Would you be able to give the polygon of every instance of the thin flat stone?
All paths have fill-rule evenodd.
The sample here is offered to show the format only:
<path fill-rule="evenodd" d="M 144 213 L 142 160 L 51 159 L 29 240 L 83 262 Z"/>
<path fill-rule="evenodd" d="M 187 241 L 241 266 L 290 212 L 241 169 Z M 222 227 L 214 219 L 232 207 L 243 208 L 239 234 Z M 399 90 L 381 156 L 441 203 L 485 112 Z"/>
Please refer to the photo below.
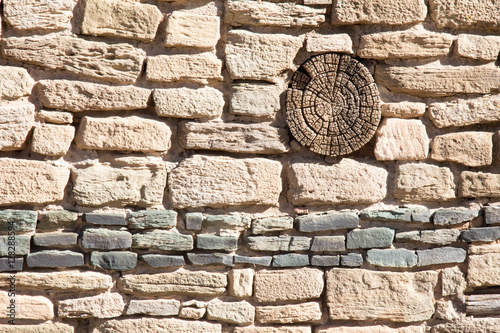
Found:
<path fill-rule="evenodd" d="M 359 227 L 359 219 L 357 214 L 353 212 L 338 212 L 322 215 L 308 215 L 300 216 L 295 219 L 298 224 L 298 230 L 302 232 L 312 232 L 334 230 L 349 229 L 353 229 Z"/>
<path fill-rule="evenodd" d="M 418 262 L 417 266 L 421 267 L 424 266 L 443 264 L 454 263 L 461 263 L 465 261 L 467 253 L 464 249 L 460 248 L 448 247 L 444 247 L 442 248 L 438 248 L 426 250 L 417 250 Z"/>
<path fill-rule="evenodd" d="M 145 262 L 150 266 L 157 268 L 167 267 L 184 266 L 185 262 L 184 256 L 174 255 L 149 254 L 141 255 L 141 259 Z"/>

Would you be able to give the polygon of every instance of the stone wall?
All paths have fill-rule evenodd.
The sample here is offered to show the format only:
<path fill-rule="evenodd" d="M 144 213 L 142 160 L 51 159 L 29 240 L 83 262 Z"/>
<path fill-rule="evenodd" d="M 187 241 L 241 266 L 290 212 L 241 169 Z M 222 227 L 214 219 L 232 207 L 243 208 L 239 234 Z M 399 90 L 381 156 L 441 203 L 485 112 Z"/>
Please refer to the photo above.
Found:
<path fill-rule="evenodd" d="M 294 1 L 208 0 L 3 0 L 0 69 L 0 332 L 45 333 L 177 332 L 182 333 L 500 333 L 500 182 L 499 153 L 500 94 L 500 1 L 408 0 L 300 0 Z M 285 113 L 286 90 L 294 71 L 311 56 L 331 52 L 351 55 L 369 69 L 380 92 L 382 119 L 373 138 L 362 149 L 340 157 L 320 156 L 295 141 L 288 128 Z M 15 299 L 15 325 L 9 324 L 9 307 Z"/>

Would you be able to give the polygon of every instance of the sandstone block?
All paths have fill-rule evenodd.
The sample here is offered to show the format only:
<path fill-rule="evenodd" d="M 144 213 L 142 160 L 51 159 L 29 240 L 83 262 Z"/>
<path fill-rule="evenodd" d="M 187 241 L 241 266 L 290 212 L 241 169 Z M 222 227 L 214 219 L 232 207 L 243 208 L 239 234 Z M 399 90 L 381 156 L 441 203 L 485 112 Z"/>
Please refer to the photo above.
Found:
<path fill-rule="evenodd" d="M 442 269 L 441 273 L 442 287 L 442 292 L 441 290 L 443 296 L 449 296 L 453 295 L 462 294 L 466 287 L 466 283 L 463 272 L 457 267 L 450 268 Z"/>
<path fill-rule="evenodd" d="M 193 249 L 193 236 L 181 234 L 176 231 L 157 230 L 141 233 L 133 234 L 132 248 L 150 248 L 157 249 L 165 251 L 188 251 Z"/>
<path fill-rule="evenodd" d="M 180 308 L 180 301 L 176 300 L 166 299 L 144 300 L 138 300 L 132 299 L 129 304 L 125 315 L 134 315 L 141 314 L 151 316 L 174 316 L 179 314 Z"/>
<path fill-rule="evenodd" d="M 181 125 L 179 129 L 180 136 L 179 141 L 181 146 L 185 149 L 208 150 L 217 150 L 241 153 L 268 154 L 275 154 L 284 153 L 289 150 L 288 143 L 290 141 L 287 128 L 279 128 L 263 124 L 212 123 L 206 123 L 188 122 Z"/>
<path fill-rule="evenodd" d="M 384 199 L 387 193 L 387 180 L 388 172 L 383 168 L 365 163 L 358 162 L 352 159 L 344 158 L 339 163 L 333 164 L 322 163 L 294 162 L 289 164 L 287 175 L 289 185 L 288 194 L 288 198 L 292 204 L 297 206 L 306 205 L 349 204 L 362 204 L 375 203 Z"/>
<path fill-rule="evenodd" d="M 414 118 L 418 117 L 423 116 L 426 110 L 426 103 L 406 102 L 400 102 L 398 103 L 385 103 L 381 105 L 381 111 L 383 117 L 408 118 Z"/>
<path fill-rule="evenodd" d="M 468 28 L 480 30 L 493 30 L 498 31 L 500 28 L 500 13 L 498 9 L 498 4 L 496 1 L 490 2 L 486 2 L 474 0 L 463 2 L 456 2 L 448 0 L 431 0 L 429 4 L 430 6 L 430 14 L 432 19 L 436 24 L 438 28 L 443 28 L 464 29 Z"/>
<path fill-rule="evenodd" d="M 229 284 L 229 289 L 228 291 L 231 296 L 240 297 L 251 297 L 253 293 L 253 284 L 255 273 L 254 269 L 249 268 L 245 269 L 234 269 L 228 272 Z"/>
<path fill-rule="evenodd" d="M 211 323 L 202 321 L 182 320 L 174 318 L 155 318 L 141 317 L 143 318 L 125 319 L 119 319 L 105 320 L 98 322 L 91 332 L 94 333 L 107 333 L 111 332 L 130 333 L 136 333 L 140 327 L 141 333 L 170 333 L 174 332 L 179 333 L 191 333 L 195 332 L 212 333 L 222 333 L 222 326 L 218 323 Z"/>
<path fill-rule="evenodd" d="M 57 156 L 66 155 L 69 149 L 75 135 L 75 129 L 73 126 L 69 126 L 46 124 L 42 124 L 34 128 L 31 148 L 34 153 L 50 156 Z"/>
<path fill-rule="evenodd" d="M 280 109 L 280 96 L 281 90 L 275 85 L 258 83 L 238 83 L 231 86 L 231 103 L 229 113 L 236 115 L 269 118 L 273 118 Z"/>
<path fill-rule="evenodd" d="M 477 332 L 486 333 L 496 333 L 500 332 L 499 328 L 500 326 L 500 318 L 475 318 L 467 317 L 461 319 L 446 323 L 439 324 L 432 327 L 431 333 L 473 333 Z"/>
<path fill-rule="evenodd" d="M 323 271 L 312 268 L 301 268 L 299 269 L 285 269 L 270 271 L 263 270 L 256 272 L 254 283 L 254 296 L 257 302 L 267 302 L 305 300 L 312 298 L 319 298 L 324 288 Z"/>
<path fill-rule="evenodd" d="M 312 333 L 311 328 L 304 326 L 295 326 L 280 326 L 279 327 L 275 326 L 258 326 L 236 327 L 233 333 Z"/>
<path fill-rule="evenodd" d="M 15 319 L 20 320 L 24 319 L 45 321 L 54 319 L 54 306 L 48 298 L 41 296 L 34 296 L 20 295 L 16 292 L 15 297 Z M 11 297 L 9 297 L 9 292 L 5 291 L 0 291 L 0 319 L 12 319 L 9 317 L 10 311 L 9 306 L 11 306 Z"/>
<path fill-rule="evenodd" d="M 457 133 L 453 133 L 436 136 L 432 141 L 431 150 L 431 158 L 438 161 L 447 161 L 459 163 L 471 167 L 476 167 L 490 165 L 492 162 L 492 156 L 493 146 L 492 139 L 493 133 L 485 132 L 461 132 Z"/>
<path fill-rule="evenodd" d="M 459 186 L 459 190 L 460 196 L 465 197 L 500 197 L 500 174 L 464 171 L 460 177 Z"/>
<path fill-rule="evenodd" d="M 65 125 L 66 124 L 72 124 L 73 122 L 73 114 L 69 112 L 49 111 L 44 110 L 40 110 L 36 115 L 39 121 L 40 120 L 46 123 L 61 124 Z"/>
<path fill-rule="evenodd" d="M 73 9 L 76 3 L 76 0 L 25 0 L 21 1 L 17 0 L 3 0 L 3 10 L 5 21 L 15 29 L 22 30 L 36 30 L 35 32 L 42 30 L 54 30 L 71 29 L 71 20 L 73 16 Z"/>
<path fill-rule="evenodd" d="M 196 308 L 184 307 L 180 310 L 179 315 L 180 318 L 195 319 L 200 319 L 204 316 L 206 312 L 206 308 Z"/>
<path fill-rule="evenodd" d="M 353 54 L 352 43 L 351 37 L 347 34 L 336 34 L 334 35 L 311 35 L 306 38 L 306 48 L 307 52 L 315 53 L 334 52 Z"/>
<path fill-rule="evenodd" d="M 223 62 L 211 53 L 200 53 L 202 54 L 190 55 L 179 54 L 171 55 L 163 55 L 148 57 L 148 61 L 146 71 L 146 78 L 148 81 L 163 82 L 170 82 L 182 80 L 188 80 L 203 83 L 207 83 L 209 79 L 218 80 L 222 80 L 221 71 Z"/>
<path fill-rule="evenodd" d="M 237 79 L 260 80 L 274 82 L 278 76 L 288 69 L 294 68 L 293 61 L 298 51 L 303 45 L 301 38 L 280 34 L 259 34 L 241 30 L 233 30 L 228 33 L 227 41 L 225 45 L 226 61 L 226 65 L 230 76 L 233 80 Z"/>
<path fill-rule="evenodd" d="M 473 288 L 477 287 L 498 286 L 500 285 L 500 251 L 494 249 L 493 252 L 489 253 L 469 255 L 468 261 L 467 280 L 467 286 Z"/>
<path fill-rule="evenodd" d="M 456 229 L 439 229 L 435 230 L 421 230 L 420 241 L 428 244 L 443 245 L 447 245 L 457 241 L 460 234 L 460 231 Z"/>
<path fill-rule="evenodd" d="M 207 310 L 207 319 L 241 325 L 248 325 L 254 323 L 255 313 L 255 307 L 249 303 L 245 301 L 237 302 L 227 302 L 213 301 L 208 303 Z"/>
<path fill-rule="evenodd" d="M 464 34 L 460 34 L 457 39 L 456 48 L 458 55 L 468 58 L 485 61 L 494 61 L 497 59 L 500 52 L 500 36 L 483 36 Z"/>
<path fill-rule="evenodd" d="M 335 327 L 323 329 L 318 330 L 317 333 L 375 333 L 373 332 L 380 333 L 424 333 L 424 326 L 409 326 L 398 328 L 391 328 L 387 326 L 377 325 L 375 326 L 361 326 L 355 327 L 351 326 L 339 327 Z"/>
<path fill-rule="evenodd" d="M 155 38 L 156 32 L 160 22 L 163 18 L 163 15 L 157 7 L 153 5 L 144 4 L 137 2 L 131 2 L 116 0 L 109 0 L 105 1 L 97 0 L 86 0 L 81 28 L 83 34 L 98 36 L 112 36 L 130 38 L 150 42 Z"/>
<path fill-rule="evenodd" d="M 331 0 L 303 0 L 304 4 L 307 5 L 331 5 L 333 1 Z"/>
<path fill-rule="evenodd" d="M 153 95 L 156 111 L 159 116 L 181 118 L 217 118 L 222 115 L 224 104 L 223 94 L 218 90 L 210 87 L 206 87 L 197 89 L 192 89 L 184 88 L 155 89 Z"/>
<path fill-rule="evenodd" d="M 264 234 L 269 232 L 290 230 L 293 229 L 293 225 L 294 219 L 289 216 L 285 216 L 281 217 L 271 217 L 254 219 L 252 222 L 252 234 Z"/>
<path fill-rule="evenodd" d="M 435 310 L 433 301 L 434 291 L 438 278 L 438 272 L 426 271 L 414 273 L 380 272 L 357 269 L 348 269 L 334 268 L 327 273 L 327 298 L 330 319 L 335 320 L 387 320 L 395 322 L 415 322 L 430 319 Z"/>
<path fill-rule="evenodd" d="M 13 104 L 8 104 L 0 105 L 0 151 L 22 150 L 24 147 L 29 134 L 34 124 L 35 106 L 30 103 L 17 103 Z"/>
<path fill-rule="evenodd" d="M 10 324 L 0 325 L 0 330 L 5 333 L 74 333 L 74 327 L 67 324 L 61 323 L 41 323 L 43 324 L 25 325 L 12 325 Z"/>
<path fill-rule="evenodd" d="M 413 267 L 417 265 L 417 256 L 414 251 L 412 251 L 405 249 L 385 249 L 381 250 L 377 249 L 367 250 L 367 262 L 374 266 L 385 267 Z"/>
<path fill-rule="evenodd" d="M 143 63 L 146 56 L 145 52 L 127 44 L 109 44 L 102 42 L 96 42 L 69 36 L 49 36 L 43 38 L 39 36 L 27 37 L 11 37 L 3 39 L 3 52 L 6 57 L 16 60 L 52 69 L 58 69 L 93 78 L 121 84 L 130 84 L 136 81 L 141 72 Z"/>
<path fill-rule="evenodd" d="M 407 202 L 428 201 L 447 201 L 455 198 L 455 185 L 453 180 L 453 176 L 449 168 L 436 166 L 427 164 L 410 163 L 406 163 L 398 166 L 395 186 L 393 194 L 396 199 Z"/>
<path fill-rule="evenodd" d="M 218 207 L 240 205 L 273 205 L 277 204 L 282 185 L 280 176 L 281 166 L 280 162 L 259 158 L 237 159 L 222 156 L 218 157 L 195 155 L 181 162 L 178 167 L 169 174 L 168 185 L 171 202 L 175 208 L 196 207 L 208 206 L 213 207 Z"/>
<path fill-rule="evenodd" d="M 130 86 L 115 86 L 85 82 L 66 80 L 42 80 L 37 82 L 37 87 L 39 99 L 45 107 L 72 111 L 76 112 L 83 111 L 91 111 L 124 110 L 143 109 L 148 107 L 148 102 L 152 90 Z"/>
<path fill-rule="evenodd" d="M 307 322 L 316 322 L 321 320 L 322 314 L 320 304 L 316 302 L 310 302 L 306 303 L 277 306 L 260 306 L 256 308 L 256 316 L 257 322 L 266 324 L 267 323 L 278 323 L 285 324 Z"/>
<path fill-rule="evenodd" d="M 0 86 L 0 100 L 14 100 L 27 95 L 31 94 L 32 89 L 35 83 L 27 71 L 27 70 L 21 67 L 5 66 L 0 66 L 0 79 L 2 83 Z M 15 3 L 14 1 L 10 1 L 10 3 Z M 4 15 L 5 13 L 5 5 L 4 6 Z"/>
<path fill-rule="evenodd" d="M 124 310 L 125 306 L 122 296 L 118 293 L 111 293 L 107 292 L 94 296 L 61 300 L 59 303 L 58 313 L 59 317 L 68 318 L 112 318 L 121 316 Z"/>
<path fill-rule="evenodd" d="M 167 22 L 165 44 L 166 47 L 191 47 L 209 49 L 214 49 L 219 39 L 219 34 L 220 18 L 217 16 L 213 16 L 193 14 L 179 11 L 174 11 L 169 17 Z"/>

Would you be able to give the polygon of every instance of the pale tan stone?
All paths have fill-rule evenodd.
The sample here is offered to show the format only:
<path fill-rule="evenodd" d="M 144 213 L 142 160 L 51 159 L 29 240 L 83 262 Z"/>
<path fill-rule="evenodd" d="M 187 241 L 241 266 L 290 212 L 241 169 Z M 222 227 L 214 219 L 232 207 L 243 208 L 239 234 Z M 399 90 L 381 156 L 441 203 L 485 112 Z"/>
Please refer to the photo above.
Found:
<path fill-rule="evenodd" d="M 333 1 L 334 0 L 303 0 L 304 4 L 307 5 L 331 5 Z"/>
<path fill-rule="evenodd" d="M 476 167 L 490 165 L 492 162 L 492 152 L 493 148 L 492 139 L 493 133 L 485 132 L 460 132 L 441 135 L 434 137 L 431 147 L 431 158 L 438 161 L 449 161 L 458 163 L 472 167 Z"/>
<path fill-rule="evenodd" d="M 434 165 L 414 163 L 406 163 L 398 166 L 396 175 L 395 186 L 393 194 L 396 199 L 406 202 L 433 201 L 447 201 L 455 198 L 455 185 L 453 179 L 453 175 L 448 167 L 439 167 Z"/>
<path fill-rule="evenodd" d="M 143 109 L 148 107 L 148 102 L 152 90 L 130 86 L 115 86 L 78 81 L 64 80 L 42 80 L 37 83 L 38 96 L 40 100 L 45 107 L 72 111 L 76 112 L 81 111 L 102 111 Z"/>
<path fill-rule="evenodd" d="M 449 296 L 453 295 L 462 294 L 466 287 L 466 283 L 463 272 L 457 267 L 453 267 L 441 270 L 442 289 L 441 291 L 443 296 Z"/>
<path fill-rule="evenodd" d="M 141 73 L 143 63 L 146 56 L 145 52 L 126 43 L 114 44 L 109 44 L 102 42 L 89 41 L 71 36 L 48 35 L 43 37 L 38 36 L 22 37 L 11 37 L 3 39 L 3 54 L 8 58 L 52 69 L 61 69 L 72 73 L 116 83 L 125 84 L 134 83 Z"/>
<path fill-rule="evenodd" d="M 126 2 L 119 0 L 86 0 L 81 29 L 83 34 L 98 36 L 113 36 L 129 38 L 150 42 L 155 38 L 156 32 L 160 22 L 164 16 L 156 6 L 137 2 Z"/>
<path fill-rule="evenodd" d="M 105 293 L 95 296 L 83 297 L 79 298 L 65 299 L 59 301 L 58 313 L 59 317 L 66 318 L 112 318 L 121 316 L 124 311 L 125 305 L 122 296 L 118 293 Z"/>
<path fill-rule="evenodd" d="M 47 273 L 23 272 L 18 272 L 16 275 L 16 287 L 23 289 L 43 289 L 63 291 L 88 291 L 105 290 L 111 288 L 113 284 L 112 278 L 110 275 L 94 272 L 83 272 L 75 270 L 69 271 L 59 271 Z M 4 288 L 9 286 L 10 282 L 8 280 L 10 276 L 8 273 L 0 274 L 0 286 Z"/>
<path fill-rule="evenodd" d="M 302 46 L 303 43 L 301 38 L 280 34 L 259 34 L 241 30 L 233 30 L 228 33 L 227 41 L 225 45 L 226 61 L 226 65 L 230 76 L 233 80 L 237 79 L 260 80 L 275 82 L 278 76 L 287 70 L 294 68 L 293 61 L 298 51 Z"/>
<path fill-rule="evenodd" d="M 69 149 L 75 135 L 75 128 L 72 126 L 41 124 L 34 128 L 31 148 L 33 152 L 44 155 L 55 156 L 65 155 Z"/>
<path fill-rule="evenodd" d="M 142 314 L 150 316 L 171 316 L 179 314 L 180 305 L 180 301 L 171 299 L 165 299 L 143 300 L 136 300 L 132 299 L 127 308 L 126 315 L 131 315 Z"/>
<path fill-rule="evenodd" d="M 0 151 L 20 150 L 24 148 L 26 141 L 31 130 L 34 125 L 35 107 L 33 104 L 25 102 L 21 103 L 17 102 L 15 103 L 0 105 Z"/>
<path fill-rule="evenodd" d="M 196 89 L 184 88 L 159 89 L 155 89 L 153 95 L 156 111 L 159 116 L 179 118 L 217 118 L 221 116 L 223 111 L 224 103 L 223 93 L 215 88 L 207 87 Z"/>
<path fill-rule="evenodd" d="M 0 100 L 14 100 L 27 95 L 30 95 L 35 82 L 31 77 L 27 71 L 27 70 L 21 67 L 5 66 L 0 66 Z"/>
<path fill-rule="evenodd" d="M 46 162 L 7 158 L 1 158 L 0 161 L 0 191 L 0 205 L 31 204 L 45 204 L 63 200 L 64 196 L 64 190 L 68 182 L 70 173 L 68 167 L 58 166 L 54 166 Z"/>
<path fill-rule="evenodd" d="M 289 164 L 287 176 L 289 186 L 288 191 L 288 198 L 292 204 L 297 206 L 306 205 L 349 204 L 362 204 L 375 203 L 384 199 L 387 193 L 387 181 L 388 173 L 384 168 L 366 163 L 362 163 L 348 158 L 343 158 L 339 163 L 331 164 L 316 161 L 306 162 L 293 162 Z"/>
<path fill-rule="evenodd" d="M 119 279 L 118 284 L 119 288 L 127 294 L 156 296 L 154 295 L 179 295 L 202 296 L 218 296 L 225 292 L 227 284 L 227 277 L 225 273 L 216 273 L 201 271 L 189 271 L 182 268 L 174 272 L 168 273 L 129 275 L 125 275 Z"/>
<path fill-rule="evenodd" d="M 335 2 L 332 11 L 332 25 L 360 24 L 376 24 L 399 25 L 421 22 L 425 20 L 427 13 L 427 8 L 423 0 L 412 0 L 395 2 L 390 0 L 348 0 Z"/>
<path fill-rule="evenodd" d="M 278 154 L 287 152 L 289 149 L 288 143 L 290 140 L 288 134 L 288 129 L 275 127 L 265 124 L 244 124 L 215 122 L 211 123 L 186 122 L 179 126 L 179 143 L 184 149 L 211 150 L 216 150 L 241 153 L 268 154 Z"/>
<path fill-rule="evenodd" d="M 410 102 L 400 102 L 398 103 L 385 103 L 381 105 L 381 111 L 383 117 L 408 118 L 414 118 L 419 117 L 424 115 L 426 110 L 426 103 Z"/>
<path fill-rule="evenodd" d="M 280 90 L 276 85 L 257 83 L 241 83 L 237 84 L 233 84 L 231 88 L 232 89 L 231 102 L 229 113 L 236 115 L 258 117 L 269 118 L 273 118 L 280 109 Z"/>
<path fill-rule="evenodd" d="M 433 271 L 424 271 L 415 273 L 379 272 L 360 269 L 338 269 L 334 268 L 327 273 L 327 298 L 330 319 L 335 320 L 387 320 L 395 322 L 415 322 L 430 319 L 434 312 L 434 292 L 438 279 L 438 273 Z"/>
<path fill-rule="evenodd" d="M 83 117 L 80 123 L 78 133 L 76 134 L 75 143 L 81 149 L 140 151 L 148 152 L 161 151 L 167 151 L 170 146 L 171 131 L 168 125 L 159 121 L 136 116 L 124 117 L 115 116 L 103 118 Z"/>
<path fill-rule="evenodd" d="M 427 134 L 425 125 L 419 120 L 411 120 L 391 118 L 385 118 L 375 134 L 377 138 L 374 151 L 375 156 L 377 160 L 419 160 L 426 159 L 428 154 L 430 141 Z"/>
<path fill-rule="evenodd" d="M 248 326 L 246 327 L 236 327 L 233 333 L 312 333 L 311 327 L 301 326 L 279 326 L 281 327 L 273 326 Z"/>
<path fill-rule="evenodd" d="M 72 124 L 73 122 L 73 114 L 69 112 L 50 111 L 44 110 L 42 110 L 37 113 L 37 117 L 38 119 L 47 123 L 62 124 Z"/>
<path fill-rule="evenodd" d="M 219 39 L 219 34 L 220 18 L 217 16 L 202 15 L 194 14 L 178 11 L 174 11 L 168 18 L 166 29 L 165 46 L 168 47 L 178 47 L 178 46 L 210 49 L 214 49 Z"/>
<path fill-rule="evenodd" d="M 500 4 L 496 1 L 469 0 L 465 1 L 436 0 L 429 1 L 431 19 L 436 23 L 438 28 L 468 29 L 481 30 L 493 30 L 498 31 L 500 28 Z"/>
<path fill-rule="evenodd" d="M 459 34 L 456 44 L 456 48 L 458 55 L 468 58 L 487 61 L 494 61 L 498 58 L 500 51 L 500 36 L 483 36 L 464 34 Z"/>
<path fill-rule="evenodd" d="M 254 269 L 248 268 L 244 269 L 234 269 L 228 272 L 229 286 L 228 291 L 231 296 L 240 297 L 251 297 L 253 293 L 253 284 L 255 273 Z"/>
<path fill-rule="evenodd" d="M 280 3 L 275 3 L 264 1 L 249 1 L 232 0 L 226 1 L 225 14 L 225 23 L 236 26 L 243 25 L 251 25 L 256 26 L 261 25 L 287 27 L 294 27 L 317 26 L 325 21 L 325 17 L 326 9 L 322 8 L 317 9 L 288 2 Z"/>
<path fill-rule="evenodd" d="M 454 307 L 452 301 L 439 300 L 437 301 L 436 302 L 436 310 L 434 316 L 435 318 L 447 321 L 452 321 L 460 318 L 460 317 Z"/>
<path fill-rule="evenodd" d="M 312 298 L 319 298 L 324 288 L 323 271 L 311 268 L 301 268 L 299 269 L 285 269 L 273 271 L 264 270 L 256 272 L 254 283 L 254 297 L 259 302 L 267 302 L 305 300 Z"/>
<path fill-rule="evenodd" d="M 74 327 L 67 324 L 61 323 L 46 323 L 30 325 L 21 325 L 16 323 L 16 325 L 7 324 L 3 325 L 0 325 L 0 331 L 4 333 L 75 333 Z"/>
<path fill-rule="evenodd" d="M 421 66 L 413 67 L 378 65 L 375 71 L 375 80 L 377 84 L 382 85 L 394 92 L 405 93 L 412 95 L 424 97 L 441 96 L 446 96 L 458 94 L 488 94 L 499 90 L 500 82 L 500 68 L 479 66 L 452 66 L 430 67 Z"/>
<path fill-rule="evenodd" d="M 54 307 L 51 301 L 47 298 L 43 296 L 35 296 L 19 295 L 16 291 L 15 300 L 15 319 L 20 320 L 22 319 L 39 320 L 45 321 L 54 319 Z M 0 291 L 0 319 L 12 319 L 9 315 L 12 311 L 8 308 L 11 304 L 11 299 L 14 299 L 13 297 L 9 297 L 9 292 L 5 291 Z M 5 289 L 9 291 L 9 288 Z"/>
<path fill-rule="evenodd" d="M 219 207 L 239 205 L 277 205 L 282 186 L 280 175 L 282 167 L 280 162 L 262 158 L 255 158 L 239 159 L 221 156 L 213 156 L 195 155 L 182 161 L 177 168 L 170 172 L 168 182 L 170 200 L 175 208 L 196 207 L 208 206 L 213 207 Z"/>
<path fill-rule="evenodd" d="M 235 324 L 244 325 L 248 325 L 253 323 L 255 318 L 255 307 L 249 303 L 245 301 L 237 302 L 222 302 L 216 300 L 208 303 L 207 310 L 207 319 L 230 323 Z"/>
<path fill-rule="evenodd" d="M 3 12 L 6 22 L 15 29 L 22 30 L 54 30 L 71 29 L 71 20 L 73 16 L 73 9 L 77 0 L 3 0 Z"/>
<path fill-rule="evenodd" d="M 204 316 L 206 312 L 206 308 L 197 308 L 183 307 L 179 313 L 179 318 L 196 319 L 194 320 L 200 319 Z"/>
<path fill-rule="evenodd" d="M 478 246 L 476 245 L 472 245 L 469 247 L 469 251 L 468 251 L 470 255 L 478 255 L 494 253 L 500 253 L 500 243 L 494 243 L 496 244 L 486 245 L 482 245 Z"/>
<path fill-rule="evenodd" d="M 330 52 L 336 52 L 353 54 L 352 43 L 351 37 L 347 34 L 336 34 L 332 35 L 311 35 L 306 37 L 306 48 L 307 52 L 317 53 Z"/>
<path fill-rule="evenodd" d="M 208 83 L 208 79 L 222 81 L 221 71 L 223 62 L 211 53 L 202 53 L 193 55 L 180 54 L 170 55 L 163 55 L 148 57 L 148 62 L 146 70 L 146 78 L 148 81 L 165 82 L 172 82 L 180 80 L 188 80 L 203 83 Z"/>
<path fill-rule="evenodd" d="M 361 326 L 355 327 L 351 326 L 327 328 L 318 330 L 317 333 L 424 333 L 425 329 L 421 326 L 410 326 L 398 328 L 391 328 L 387 326 L 378 325 L 374 326 Z"/>
<path fill-rule="evenodd" d="M 173 333 L 192 333 L 196 332 L 211 333 L 222 333 L 222 326 L 218 323 L 212 323 L 201 321 L 182 320 L 173 318 L 155 318 L 141 317 L 143 318 L 125 319 L 115 319 L 102 321 L 98 323 L 91 332 L 94 333 L 109 333 L 113 332 L 128 333 Z"/>
<path fill-rule="evenodd" d="M 500 197 L 500 174 L 476 172 L 465 171 L 461 173 L 459 184 L 459 193 L 461 197 L 472 197 L 470 198 L 479 197 Z"/>
<path fill-rule="evenodd" d="M 439 324 L 432 327 L 431 333 L 500 333 L 500 318 L 475 318 L 467 317 L 459 320 L 454 321 L 446 323 Z"/>
<path fill-rule="evenodd" d="M 162 203 L 167 175 L 166 166 L 162 160 L 157 158 L 127 157 L 115 158 L 111 162 L 100 163 L 90 166 L 74 167 L 72 170 L 73 190 L 73 194 L 77 203 L 86 206 L 101 206 L 105 205 L 120 206 L 134 205 L 144 207 L 158 205 Z"/>
<path fill-rule="evenodd" d="M 322 314 L 320 304 L 316 302 L 308 302 L 308 303 L 274 306 L 262 306 L 256 307 L 256 318 L 257 322 L 265 324 L 268 323 L 279 323 L 283 324 L 307 322 L 317 322 L 321 320 Z"/>

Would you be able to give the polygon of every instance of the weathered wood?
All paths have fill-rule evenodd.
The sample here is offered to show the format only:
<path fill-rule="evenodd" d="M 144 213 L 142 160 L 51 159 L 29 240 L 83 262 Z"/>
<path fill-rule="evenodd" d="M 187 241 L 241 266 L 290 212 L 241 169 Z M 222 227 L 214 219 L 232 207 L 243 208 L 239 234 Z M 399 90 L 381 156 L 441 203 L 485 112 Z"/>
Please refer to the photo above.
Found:
<path fill-rule="evenodd" d="M 483 295 L 471 295 L 467 297 L 466 306 L 466 311 L 467 315 L 489 315 L 496 314 L 500 313 L 500 294 L 487 294 Z"/>

